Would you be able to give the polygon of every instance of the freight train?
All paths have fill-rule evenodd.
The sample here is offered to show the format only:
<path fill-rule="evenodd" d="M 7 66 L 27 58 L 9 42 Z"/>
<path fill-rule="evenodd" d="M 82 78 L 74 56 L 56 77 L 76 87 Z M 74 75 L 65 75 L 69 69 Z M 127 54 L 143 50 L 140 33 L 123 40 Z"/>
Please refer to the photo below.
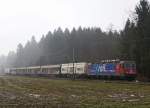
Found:
<path fill-rule="evenodd" d="M 62 77 L 69 77 L 74 76 L 80 78 L 84 77 L 93 78 L 135 78 L 137 74 L 136 67 L 136 65 L 134 61 L 120 60 L 103 60 L 99 63 L 88 63 L 84 62 L 76 63 L 68 63 L 56 65 L 48 65 L 40 66 L 26 67 L 14 68 L 10 68 L 9 71 L 6 72 L 6 74 L 13 75 L 21 75 L 38 76 L 45 76 Z"/>

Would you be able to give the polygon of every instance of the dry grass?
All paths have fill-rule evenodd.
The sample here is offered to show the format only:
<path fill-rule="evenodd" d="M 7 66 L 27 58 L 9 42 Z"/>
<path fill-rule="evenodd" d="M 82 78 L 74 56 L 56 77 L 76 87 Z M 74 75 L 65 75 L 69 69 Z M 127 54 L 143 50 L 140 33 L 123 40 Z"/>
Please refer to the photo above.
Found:
<path fill-rule="evenodd" d="M 13 106 L 19 108 L 23 107 L 27 108 L 32 107 L 37 108 L 35 107 L 54 108 L 58 108 L 56 107 L 63 108 L 110 108 L 149 108 L 150 106 L 150 84 L 133 83 L 131 82 L 119 83 L 114 81 L 112 82 L 97 81 L 93 80 L 88 81 L 88 80 L 84 81 L 78 80 L 74 81 L 70 80 L 55 80 L 40 78 L 17 77 L 4 76 L 6 77 L 0 77 L 0 106 L 5 106 L 9 107 Z"/>

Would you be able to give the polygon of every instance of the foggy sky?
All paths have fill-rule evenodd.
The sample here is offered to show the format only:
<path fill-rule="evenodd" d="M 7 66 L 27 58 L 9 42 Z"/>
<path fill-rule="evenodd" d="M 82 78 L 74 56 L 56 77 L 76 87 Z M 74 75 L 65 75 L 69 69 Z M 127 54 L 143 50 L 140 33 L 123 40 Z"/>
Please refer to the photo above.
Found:
<path fill-rule="evenodd" d="M 105 31 L 112 25 L 113 28 L 118 30 L 122 29 L 124 25 L 127 18 L 131 15 L 134 10 L 135 6 L 139 1 L 140 0 L 0 0 L 0 55 L 2 54 L 6 54 L 11 50 L 15 51 L 19 43 L 22 43 L 23 45 L 34 35 L 38 41 L 39 41 L 43 33 L 45 36 L 49 30 L 53 31 L 55 29 L 59 27 L 63 28 L 63 29 L 67 27 L 71 30 L 73 26 L 74 27 L 78 28 L 79 26 L 86 27 L 100 27 Z"/>

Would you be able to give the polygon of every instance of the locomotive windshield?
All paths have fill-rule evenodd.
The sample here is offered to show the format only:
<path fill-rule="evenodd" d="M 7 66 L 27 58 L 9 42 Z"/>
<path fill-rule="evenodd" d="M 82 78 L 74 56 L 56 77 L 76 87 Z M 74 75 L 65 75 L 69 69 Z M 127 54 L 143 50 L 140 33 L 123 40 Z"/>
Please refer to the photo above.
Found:
<path fill-rule="evenodd" d="M 124 65 L 124 68 L 130 68 L 135 69 L 136 67 L 135 63 L 124 63 L 123 67 Z"/>

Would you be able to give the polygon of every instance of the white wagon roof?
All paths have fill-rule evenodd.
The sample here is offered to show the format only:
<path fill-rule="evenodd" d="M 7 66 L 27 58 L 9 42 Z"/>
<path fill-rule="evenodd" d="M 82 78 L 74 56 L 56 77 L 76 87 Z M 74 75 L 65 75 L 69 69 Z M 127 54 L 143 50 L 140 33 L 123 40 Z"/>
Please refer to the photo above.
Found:
<path fill-rule="evenodd" d="M 86 62 L 82 62 L 78 63 L 74 63 L 74 66 L 83 66 L 87 64 Z M 72 67 L 73 67 L 73 63 L 65 63 L 67 64 L 62 64 L 62 67 L 69 67 L 67 66 Z"/>

